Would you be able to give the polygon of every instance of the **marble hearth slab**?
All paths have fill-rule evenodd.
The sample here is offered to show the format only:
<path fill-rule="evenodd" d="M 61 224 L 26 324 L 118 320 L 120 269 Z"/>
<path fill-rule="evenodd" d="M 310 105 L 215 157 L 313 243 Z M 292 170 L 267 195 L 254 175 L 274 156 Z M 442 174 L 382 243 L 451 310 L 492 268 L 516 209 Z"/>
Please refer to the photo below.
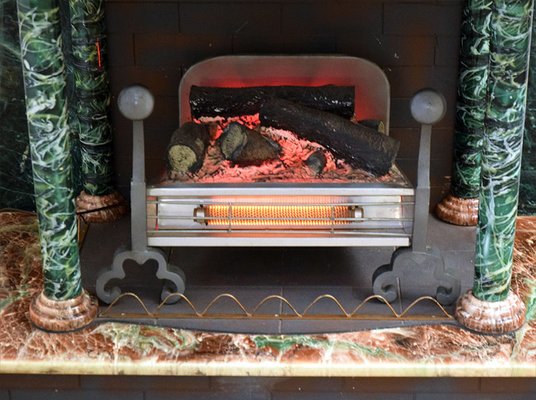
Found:
<path fill-rule="evenodd" d="M 80 331 L 62 334 L 52 334 L 38 330 L 31 325 L 27 317 L 29 301 L 41 285 L 40 260 L 35 217 L 31 214 L 4 212 L 0 214 L 0 373 L 176 375 L 291 376 L 504 376 L 536 377 L 536 218 L 523 217 L 519 220 L 514 263 L 513 287 L 528 303 L 528 322 L 514 335 L 483 336 L 452 325 L 415 326 L 342 333 L 295 335 L 238 334 L 206 332 L 113 322 L 95 324 Z"/>

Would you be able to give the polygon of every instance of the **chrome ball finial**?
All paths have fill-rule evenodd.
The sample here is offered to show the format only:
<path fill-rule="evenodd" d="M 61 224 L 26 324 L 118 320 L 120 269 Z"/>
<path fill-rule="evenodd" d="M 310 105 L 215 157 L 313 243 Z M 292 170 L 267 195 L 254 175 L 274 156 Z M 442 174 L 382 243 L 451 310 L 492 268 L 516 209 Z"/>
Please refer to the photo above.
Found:
<path fill-rule="evenodd" d="M 119 95 L 117 101 L 120 112 L 127 118 L 131 120 L 142 120 L 148 117 L 152 113 L 154 105 L 154 98 L 151 92 L 146 87 L 139 85 L 132 85 L 122 90 Z"/>
<path fill-rule="evenodd" d="M 436 90 L 427 88 L 419 91 L 412 97 L 410 104 L 411 114 L 418 123 L 431 125 L 437 123 L 444 117 L 446 110 L 446 101 L 443 95 Z"/>

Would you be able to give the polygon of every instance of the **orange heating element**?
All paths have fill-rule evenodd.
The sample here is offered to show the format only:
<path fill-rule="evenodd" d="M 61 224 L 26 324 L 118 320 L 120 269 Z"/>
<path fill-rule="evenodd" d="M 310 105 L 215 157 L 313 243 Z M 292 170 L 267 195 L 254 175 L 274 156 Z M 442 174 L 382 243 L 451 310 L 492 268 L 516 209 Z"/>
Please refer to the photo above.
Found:
<path fill-rule="evenodd" d="M 343 206 L 303 205 L 206 205 L 201 208 L 196 210 L 196 221 L 210 225 L 255 226 L 325 226 L 347 224 L 352 223 L 355 216 L 355 211 L 353 207 Z"/>

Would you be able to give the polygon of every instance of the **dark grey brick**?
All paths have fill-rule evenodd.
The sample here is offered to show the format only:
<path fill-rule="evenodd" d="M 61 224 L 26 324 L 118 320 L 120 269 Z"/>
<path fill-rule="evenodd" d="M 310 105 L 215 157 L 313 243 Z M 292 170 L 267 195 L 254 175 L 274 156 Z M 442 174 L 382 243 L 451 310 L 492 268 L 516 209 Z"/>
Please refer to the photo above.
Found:
<path fill-rule="evenodd" d="M 511 393 L 506 396 L 503 394 L 474 393 L 476 394 L 456 394 L 456 400 L 534 400 L 534 393 L 528 393 L 522 394 L 518 393 L 514 394 Z M 417 393 L 414 400 L 452 400 L 452 394 L 434 393 Z"/>
<path fill-rule="evenodd" d="M 134 49 L 133 34 L 111 34 L 107 36 L 108 44 L 108 61 L 110 66 L 125 66 L 134 64 Z"/>
<path fill-rule="evenodd" d="M 454 34 L 460 30 L 461 14 L 461 5 L 458 1 L 446 3 L 438 4 L 423 3 L 407 3 L 403 2 L 389 3 L 385 3 L 384 25 L 383 29 L 385 34 L 408 35 L 419 35 Z"/>
<path fill-rule="evenodd" d="M 455 393 L 470 392 L 478 392 L 479 388 L 479 380 L 476 378 L 351 378 L 345 381 L 344 390 L 348 391 L 353 390 L 359 392 L 376 392 L 380 387 L 382 392 L 409 393 L 428 392 L 432 392 L 436 393 L 441 392 Z"/>
<path fill-rule="evenodd" d="M 534 398 L 536 398 L 536 378 L 481 378 L 481 392 L 486 392 L 519 393 L 521 392 L 526 393 L 534 393 Z"/>
<path fill-rule="evenodd" d="M 288 378 L 276 384 L 274 387 L 274 392 L 337 392 L 341 390 L 343 386 L 343 378 Z"/>
<path fill-rule="evenodd" d="M 365 34 L 356 36 L 338 36 L 338 51 L 344 54 L 366 58 L 375 63 L 381 66 L 403 65 L 410 66 L 416 66 L 433 65 L 434 61 L 434 53 L 435 39 L 430 36 L 405 36 L 383 35 L 374 35 Z"/>
<path fill-rule="evenodd" d="M 245 393 L 258 393 L 263 395 L 263 396 L 272 391 L 282 382 L 286 380 L 286 378 L 272 377 L 211 377 L 211 389 L 216 392 L 221 393 L 233 393 L 242 391 Z M 262 295 L 257 297 L 256 302 L 262 297 Z"/>
<path fill-rule="evenodd" d="M 220 392 L 216 391 L 204 392 L 193 392 L 189 391 L 177 393 L 170 391 L 169 392 L 163 391 L 146 391 L 144 400 L 174 400 L 178 399 L 183 400 L 201 400 L 199 399 L 208 400 L 270 400 L 270 393 L 266 391 L 261 393 L 253 391 L 243 390 L 245 391 L 233 392 Z"/>
<path fill-rule="evenodd" d="M 10 400 L 9 390 L 0 390 L 0 400 Z"/>
<path fill-rule="evenodd" d="M 176 67 L 193 64 L 203 59 L 207 58 L 231 53 L 231 46 L 232 42 L 231 37 L 227 37 L 204 35 L 194 36 L 179 34 L 137 34 L 135 37 L 135 42 L 136 64 L 143 66 L 169 66 Z"/>
<path fill-rule="evenodd" d="M 392 128 L 389 135 L 401 141 L 397 157 L 401 158 L 416 158 L 418 154 L 420 138 L 420 129 L 416 128 Z M 449 128 L 434 128 L 433 133 L 431 147 L 434 157 L 442 159 L 449 159 L 452 157 L 452 153 L 447 150 L 452 148 L 453 138 L 453 131 Z"/>
<path fill-rule="evenodd" d="M 312 400 L 375 400 L 379 399 L 386 400 L 413 400 L 413 395 L 409 394 L 386 393 L 380 392 L 373 394 L 353 393 L 329 392 L 327 393 L 274 393 L 272 399 L 273 400 L 288 400 L 286 399 L 299 400 L 303 399 Z"/>
<path fill-rule="evenodd" d="M 149 391 L 153 390 L 160 391 L 179 391 L 206 390 L 209 386 L 209 377 L 195 377 L 151 376 L 81 376 L 81 386 L 83 389 L 96 390 L 114 390 L 118 388 L 127 388 L 130 390 L 138 390 Z"/>
<path fill-rule="evenodd" d="M 446 66 L 457 67 L 459 60 L 459 49 L 460 39 L 459 35 L 439 35 L 436 37 L 435 50 L 435 64 L 439 66 Z"/>
<path fill-rule="evenodd" d="M 168 32 L 178 32 L 179 26 L 178 4 L 172 3 L 160 3 L 144 2 L 142 3 L 111 3 L 106 4 L 106 17 L 107 31 L 111 33 L 115 33 Z"/>
<path fill-rule="evenodd" d="M 423 88 L 432 87 L 446 95 L 451 96 L 455 93 L 457 83 L 458 67 L 415 66 L 392 66 L 383 68 L 390 83 L 392 97 L 410 97 L 417 91 Z"/>
<path fill-rule="evenodd" d="M 339 34 L 357 34 L 361 33 L 376 34 L 380 35 L 382 24 L 382 1 L 364 0 L 366 1 L 352 2 L 347 1 L 335 2 L 315 2 L 311 3 L 293 2 L 284 2 L 282 8 L 282 32 L 288 34 L 324 34 L 328 32 Z"/>
<path fill-rule="evenodd" d="M 431 172 L 430 179 L 432 187 L 440 188 L 444 186 L 451 174 L 451 159 L 431 159 Z M 414 185 L 416 185 L 417 171 L 417 159 L 397 159 L 396 163 L 412 183 Z"/>
<path fill-rule="evenodd" d="M 93 400 L 97 399 L 102 400 L 144 400 L 142 391 L 134 391 L 122 390 L 119 387 L 117 390 L 101 391 L 94 391 L 90 390 L 86 391 L 82 390 L 78 391 L 66 390 L 15 390 L 11 391 L 11 400 L 33 400 L 37 399 L 58 400 L 70 400 L 74 399 L 79 400 Z"/>
<path fill-rule="evenodd" d="M 183 73 L 180 68 L 168 67 L 137 67 L 133 66 L 121 67 L 112 66 L 109 70 L 111 89 L 112 93 L 116 95 L 124 88 L 129 85 L 136 83 L 144 85 L 156 96 L 177 96 L 179 82 Z"/>
<path fill-rule="evenodd" d="M 337 44 L 335 36 L 325 35 L 295 35 L 281 34 L 259 35 L 248 35 L 238 34 L 233 39 L 233 52 L 236 54 L 246 53 L 253 54 L 271 54 L 301 54 L 324 53 L 333 53 L 337 51 Z"/>
<path fill-rule="evenodd" d="M 43 389 L 50 389 L 54 390 L 61 389 L 77 389 L 80 385 L 78 376 L 66 375 L 6 375 L 0 374 L 0 389 L 24 389 L 28 388 Z"/>
<path fill-rule="evenodd" d="M 259 3 L 245 4 L 233 2 L 225 2 L 221 3 L 182 3 L 180 6 L 180 29 L 182 33 L 189 34 L 219 34 L 226 35 L 260 33 L 279 33 L 280 29 L 280 6 L 276 3 Z"/>

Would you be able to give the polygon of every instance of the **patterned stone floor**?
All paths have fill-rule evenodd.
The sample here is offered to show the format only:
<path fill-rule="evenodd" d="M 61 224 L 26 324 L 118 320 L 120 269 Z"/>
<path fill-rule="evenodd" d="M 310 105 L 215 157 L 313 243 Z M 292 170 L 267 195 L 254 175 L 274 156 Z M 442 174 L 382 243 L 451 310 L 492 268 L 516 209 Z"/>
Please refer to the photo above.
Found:
<path fill-rule="evenodd" d="M 516 334 L 493 336 L 480 335 L 452 325 L 416 326 L 341 333 L 282 335 L 215 333 L 114 322 L 94 324 L 80 331 L 62 334 L 47 333 L 34 328 L 28 320 L 28 304 L 33 295 L 37 293 L 42 282 L 36 220 L 32 214 L 13 212 L 0 212 L 0 373 L 127 374 L 164 375 L 351 376 L 536 376 L 536 218 L 519 218 L 516 243 L 513 288 L 527 303 L 527 323 Z"/>

